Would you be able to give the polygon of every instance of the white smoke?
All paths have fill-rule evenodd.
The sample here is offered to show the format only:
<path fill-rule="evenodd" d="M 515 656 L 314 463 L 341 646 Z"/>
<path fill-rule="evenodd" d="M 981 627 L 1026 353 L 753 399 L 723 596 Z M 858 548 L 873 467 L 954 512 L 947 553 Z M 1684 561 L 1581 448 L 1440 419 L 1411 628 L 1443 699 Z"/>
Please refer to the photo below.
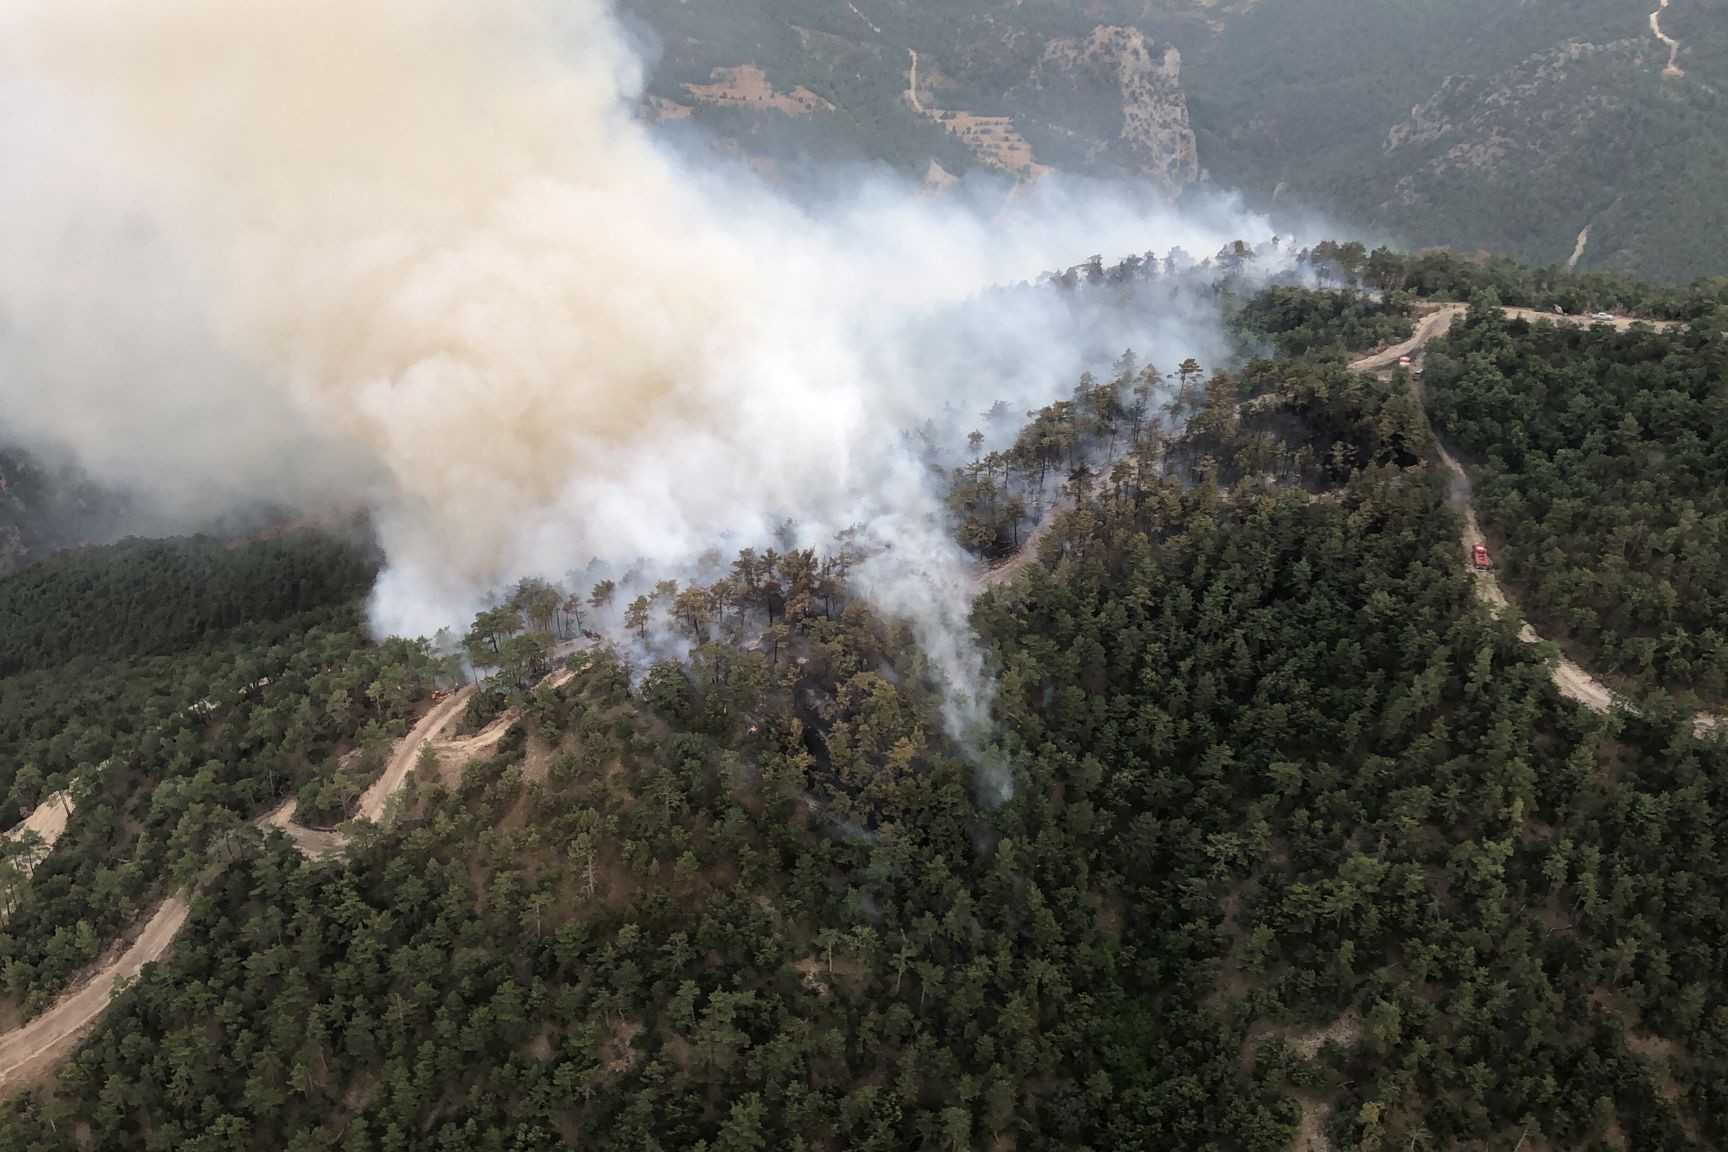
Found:
<path fill-rule="evenodd" d="M 696 165 L 657 145 L 633 117 L 641 73 L 602 0 L 10 0 L 0 8 L 0 394 L 5 422 L 27 440 L 68 448 L 93 471 L 188 505 L 255 497 L 372 505 L 390 558 L 373 606 L 381 630 L 422 634 L 465 620 L 486 590 L 520 574 L 557 574 L 599 558 L 675 573 L 716 542 L 761 543 L 789 516 L 810 544 L 858 522 L 894 545 L 866 566 L 859 580 L 882 609 L 907 616 L 952 682 L 977 689 L 983 673 L 965 634 L 964 558 L 948 537 L 925 468 L 898 447 L 901 433 L 949 405 L 968 421 L 1001 398 L 1023 412 L 1067 388 L 1086 354 L 1111 355 L 1130 345 L 1158 362 L 1223 355 L 1215 325 L 1186 306 L 1112 313 L 1055 292 L 989 292 L 1095 253 L 1181 248 L 1201 254 L 1272 230 L 1225 202 L 1181 212 L 1116 191 L 1050 182 L 1006 211 L 961 196 L 932 202 L 877 174 L 839 202 L 798 206 L 741 170 Z"/>

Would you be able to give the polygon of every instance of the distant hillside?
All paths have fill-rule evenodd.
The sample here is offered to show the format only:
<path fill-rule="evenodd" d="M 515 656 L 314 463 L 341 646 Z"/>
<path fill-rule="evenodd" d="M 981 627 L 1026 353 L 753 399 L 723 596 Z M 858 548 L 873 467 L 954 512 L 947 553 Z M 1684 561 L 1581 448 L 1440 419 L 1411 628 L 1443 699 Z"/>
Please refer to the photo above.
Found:
<path fill-rule="evenodd" d="M 1728 209 L 1714 191 L 1728 175 L 1728 117 L 1719 105 L 1728 80 L 1728 0 L 1671 0 L 1658 19 L 1666 43 L 1652 31 L 1653 0 L 1414 0 L 1390 6 L 1341 1 L 1104 0 L 1082 6 L 1035 0 L 1018 4 L 965 0 L 915 6 L 903 0 L 626 0 L 625 8 L 660 48 L 644 113 L 651 121 L 696 121 L 759 162 L 875 158 L 939 183 L 977 167 L 1028 177 L 1049 169 L 1149 180 L 1174 195 L 1204 180 L 1243 191 L 1253 205 L 1318 208 L 1351 228 L 1403 244 L 1495 249 L 1536 264 L 1566 262 L 1679 281 L 1728 268 Z"/>
<path fill-rule="evenodd" d="M 170 511 L 156 504 L 147 494 L 105 484 L 80 469 L 74 462 L 56 459 L 0 442 L 0 577 L 66 549 L 108 544 L 127 536 L 148 537 L 201 534 L 219 538 L 246 537 L 297 522 L 303 513 L 289 507 L 261 501 L 208 511 Z M 335 515 L 327 511 L 318 515 L 319 522 L 332 522 Z M 370 529 L 356 528 L 364 536 Z"/>
<path fill-rule="evenodd" d="M 110 539 L 127 510 L 127 502 L 117 494 L 104 489 L 69 465 L 51 465 L 16 448 L 0 447 L 0 575 L 10 571 L 31 560 L 60 549 L 91 541 Z"/>
<path fill-rule="evenodd" d="M 626 0 L 626 10 L 652 29 L 662 48 L 645 111 L 655 121 L 697 119 L 762 156 L 854 156 L 885 160 L 916 172 L 934 163 L 951 175 L 979 165 L 1025 177 L 1050 167 L 1149 178 L 1174 192 L 1200 178 L 1199 162 L 1181 81 L 1182 57 L 1175 45 L 1127 19 L 1137 6 L 1118 3 L 1091 4 L 1084 19 L 1064 5 L 1036 2 L 1012 7 L 969 0 L 925 8 L 876 0 L 805 3 L 771 0 L 736 5 L 709 0 Z"/>
<path fill-rule="evenodd" d="M 1681 37 L 1676 74 L 1665 74 L 1670 52 L 1651 32 L 1650 5 L 1612 0 L 1537 0 L 1512 6 L 1495 0 L 1427 0 L 1371 6 L 1335 0 L 1287 0 L 1257 7 L 1236 19 L 1191 63 L 1188 85 L 1203 161 L 1216 179 L 1263 203 L 1286 198 L 1330 208 L 1351 223 L 1409 243 L 1491 248 L 1533 263 L 1563 263 L 1590 227 L 1579 263 L 1674 281 L 1728 268 L 1728 216 L 1714 191 L 1728 172 L 1728 122 L 1717 94 L 1728 79 L 1728 62 L 1713 41 L 1683 39 L 1704 14 L 1728 15 L 1724 0 L 1674 0 L 1663 17 L 1665 34 Z"/>

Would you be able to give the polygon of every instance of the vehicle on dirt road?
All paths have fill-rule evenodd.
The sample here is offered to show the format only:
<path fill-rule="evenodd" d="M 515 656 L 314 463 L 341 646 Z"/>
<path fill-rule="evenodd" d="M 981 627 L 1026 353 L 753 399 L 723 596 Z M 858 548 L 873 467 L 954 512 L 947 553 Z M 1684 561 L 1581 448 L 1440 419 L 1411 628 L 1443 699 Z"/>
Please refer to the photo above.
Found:
<path fill-rule="evenodd" d="M 1491 571 L 1493 567 L 1487 549 L 1483 543 L 1475 543 L 1472 548 L 1472 566 L 1477 571 Z"/>

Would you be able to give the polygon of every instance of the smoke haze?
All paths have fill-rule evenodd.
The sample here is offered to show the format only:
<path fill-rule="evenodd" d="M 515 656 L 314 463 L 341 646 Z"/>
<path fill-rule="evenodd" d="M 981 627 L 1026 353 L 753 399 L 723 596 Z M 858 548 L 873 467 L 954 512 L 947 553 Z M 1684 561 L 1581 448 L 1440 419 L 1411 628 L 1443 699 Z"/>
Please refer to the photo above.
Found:
<path fill-rule="evenodd" d="M 1201 255 L 1272 230 L 1224 202 L 1181 212 L 1103 189 L 1051 182 L 1008 208 L 965 193 L 931 202 L 879 174 L 820 207 L 789 203 L 738 166 L 693 162 L 656 144 L 633 117 L 641 70 L 601 0 L 9 0 L 0 11 L 0 392 L 6 423 L 26 441 L 71 451 L 90 470 L 183 507 L 219 508 L 250 498 L 373 507 L 390 561 L 373 603 L 380 629 L 421 634 L 464 621 L 485 589 L 523 573 L 557 575 L 597 557 L 674 572 L 717 543 L 760 544 L 788 517 L 811 544 L 857 522 L 893 546 L 864 567 L 860 581 L 881 608 L 909 616 L 951 680 L 978 684 L 977 656 L 959 636 L 968 597 L 924 466 L 898 447 L 901 432 L 950 406 L 963 426 L 1000 398 L 1025 411 L 1068 388 L 1085 355 L 1110 356 L 1128 345 L 1163 364 L 1224 352 L 1214 321 L 1191 304 L 1114 311 L 1058 292 L 988 292 L 1086 256 L 1181 247 Z"/>

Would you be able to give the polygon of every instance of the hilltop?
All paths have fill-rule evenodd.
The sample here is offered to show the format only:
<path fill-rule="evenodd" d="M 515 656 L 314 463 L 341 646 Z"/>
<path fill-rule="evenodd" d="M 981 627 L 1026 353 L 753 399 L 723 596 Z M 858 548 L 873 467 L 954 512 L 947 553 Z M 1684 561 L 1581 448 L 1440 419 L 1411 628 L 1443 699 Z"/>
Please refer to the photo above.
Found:
<path fill-rule="evenodd" d="M 1216 284 L 1240 353 L 1219 365 L 1145 363 L 1131 353 L 1032 414 L 1011 445 L 944 470 L 957 534 L 980 555 L 970 623 L 997 673 L 991 732 L 954 737 L 926 654 L 850 589 L 857 540 L 818 550 L 745 550 L 686 585 L 648 573 L 571 590 L 528 580 L 479 615 L 466 644 L 486 683 L 419 643 L 368 644 L 356 620 L 374 557 L 314 532 L 222 548 L 204 540 L 100 550 L 0 579 L 15 652 L 0 670 L 0 777 L 7 814 L 77 796 L 65 835 L 25 870 L 0 859 L 9 907 L 0 1061 L 8 1147 L 561 1147 L 1140 1148 L 1715 1148 L 1724 1142 L 1723 1019 L 1725 746 L 1688 694 L 1722 695 L 1721 604 L 1662 595 L 1719 572 L 1720 445 L 1711 439 L 1724 298 L 1471 261 L 1326 246 L 1305 262 L 1353 291 Z M 1693 542 L 1679 564 L 1580 588 L 1567 569 L 1642 513 L 1650 469 L 1695 488 Z M 1525 511 L 1553 500 L 1551 455 L 1593 490 L 1597 512 L 1557 522 Z M 1158 271 L 1127 261 L 1041 290 L 1109 294 Z M 1469 544 L 1534 525 L 1539 547 L 1505 541 L 1505 583 L 1471 565 Z M 1479 420 L 1510 374 L 1543 387 L 1512 423 Z M 1523 595 L 1581 663 L 1571 664 L 1519 617 Z M 1683 639 L 1663 648 L 1607 636 L 1621 625 Z M 1596 417 L 1611 389 L 1632 423 Z M 648 638 L 676 631 L 681 656 Z"/>

